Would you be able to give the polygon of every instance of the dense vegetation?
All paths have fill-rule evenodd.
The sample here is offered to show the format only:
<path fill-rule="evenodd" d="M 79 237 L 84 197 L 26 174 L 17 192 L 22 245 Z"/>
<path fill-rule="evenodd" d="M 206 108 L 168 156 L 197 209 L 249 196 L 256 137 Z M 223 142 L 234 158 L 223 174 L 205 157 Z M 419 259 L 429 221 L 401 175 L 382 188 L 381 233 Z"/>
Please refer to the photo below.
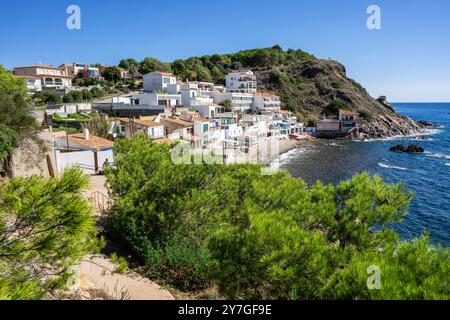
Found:
<path fill-rule="evenodd" d="M 73 169 L 67 171 L 57 179 L 47 179 L 35 176 L 26 179 L 20 178 L 10 179 L 13 175 L 11 166 L 13 152 L 27 139 L 37 140 L 36 135 L 38 128 L 35 118 L 31 114 L 31 105 L 23 80 L 16 78 L 0 65 L 0 172 L 3 176 L 0 180 L 0 299 L 40 299 L 49 291 L 64 286 L 70 274 L 70 267 L 74 266 L 87 252 L 97 247 L 96 233 L 89 203 L 82 197 L 81 192 L 87 185 L 87 180 L 79 170 Z"/>
<path fill-rule="evenodd" d="M 71 274 L 71 267 L 75 266 L 85 254 L 97 247 L 96 231 L 90 205 L 81 195 L 81 191 L 87 187 L 87 178 L 77 169 L 71 169 L 65 171 L 61 177 L 54 179 L 35 176 L 27 179 L 11 179 L 0 186 L 0 300 L 7 299 L 38 299 L 43 297 L 48 291 L 63 287 L 67 282 Z"/>
<path fill-rule="evenodd" d="M 412 195 L 400 184 L 386 185 L 380 177 L 361 174 L 336 186 L 318 183 L 310 187 L 282 171 L 272 176 L 262 175 L 259 166 L 250 164 L 225 166 L 218 164 L 175 165 L 171 158 L 171 145 L 156 144 L 140 134 L 133 139 L 117 141 L 114 150 L 116 167 L 105 170 L 115 204 L 107 216 L 105 225 L 110 235 L 131 249 L 148 267 L 153 276 L 179 288 L 193 290 L 217 285 L 222 295 L 231 298 L 258 299 L 446 299 L 450 298 L 448 275 L 450 271 L 450 249 L 430 246 L 426 237 L 409 242 L 399 242 L 398 235 L 388 227 L 391 222 L 399 222 L 406 213 Z M 381 290 L 369 290 L 367 286 L 367 268 L 372 265 L 379 266 L 381 271 Z"/>
<path fill-rule="evenodd" d="M 12 176 L 12 155 L 14 151 L 20 144 L 20 142 L 26 139 L 34 139 L 38 128 L 35 118 L 31 116 L 31 107 L 26 94 L 27 89 L 23 80 L 15 77 L 0 65 L 0 155 L 0 177 L 5 175 Z"/>
<path fill-rule="evenodd" d="M 285 65 L 302 61 L 307 61 L 314 60 L 315 57 L 301 50 L 290 49 L 285 51 L 277 45 L 271 48 L 256 49 L 241 51 L 236 53 L 207 55 L 200 57 L 192 57 L 185 60 L 180 59 L 176 60 L 171 63 L 165 63 L 150 57 L 146 57 L 143 61 L 139 62 L 131 58 L 125 59 L 120 62 L 119 66 L 132 72 L 138 71 L 143 74 L 154 71 L 171 71 L 180 78 L 184 80 L 190 80 L 205 81 L 217 83 L 224 83 L 226 74 L 230 71 L 245 68 L 255 69 L 281 65 Z"/>

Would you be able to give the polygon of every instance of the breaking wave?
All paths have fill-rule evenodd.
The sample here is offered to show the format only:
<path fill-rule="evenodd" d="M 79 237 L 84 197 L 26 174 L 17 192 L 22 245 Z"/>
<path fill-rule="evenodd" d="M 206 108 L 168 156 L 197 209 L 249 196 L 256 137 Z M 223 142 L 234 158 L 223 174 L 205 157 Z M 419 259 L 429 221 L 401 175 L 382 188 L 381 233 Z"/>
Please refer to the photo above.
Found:
<path fill-rule="evenodd" d="M 408 170 L 407 168 L 391 165 L 380 162 L 379 161 L 378 165 L 383 168 L 393 169 L 402 170 Z"/>

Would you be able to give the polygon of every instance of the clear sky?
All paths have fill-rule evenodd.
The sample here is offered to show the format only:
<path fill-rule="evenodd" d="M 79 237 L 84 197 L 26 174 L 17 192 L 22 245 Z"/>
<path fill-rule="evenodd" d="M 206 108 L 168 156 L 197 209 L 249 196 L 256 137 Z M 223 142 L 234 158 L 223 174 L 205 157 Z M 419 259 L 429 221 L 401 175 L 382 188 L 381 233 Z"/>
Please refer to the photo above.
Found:
<path fill-rule="evenodd" d="M 385 95 L 392 101 L 450 101 L 450 0 L 444 0 L 333 0 L 111 0 L 0 0 L 0 63 L 10 69 L 14 66 L 41 63 L 59 65 L 65 62 L 75 62 L 116 64 L 123 58 L 132 57 L 139 60 L 148 55 L 166 61 L 206 54 L 234 52 L 239 50 L 280 45 L 284 48 L 298 48 L 309 52 L 320 58 L 337 60 L 346 65 L 348 74 L 366 87 L 372 96 Z M 370 30 L 366 27 L 367 7 L 376 3 L 381 9 L 382 30 Z M 81 7 L 81 30 L 69 30 L 66 26 L 67 15 L 66 10 L 71 3 Z"/>

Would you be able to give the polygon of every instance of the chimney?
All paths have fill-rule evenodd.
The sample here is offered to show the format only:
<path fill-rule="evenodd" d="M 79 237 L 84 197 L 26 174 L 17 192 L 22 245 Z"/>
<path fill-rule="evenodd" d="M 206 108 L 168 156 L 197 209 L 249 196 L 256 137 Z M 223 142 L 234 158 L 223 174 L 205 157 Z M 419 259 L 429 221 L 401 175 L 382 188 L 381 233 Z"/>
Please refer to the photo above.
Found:
<path fill-rule="evenodd" d="M 90 136 L 89 138 L 89 130 L 90 129 L 86 128 L 84 130 L 84 138 L 85 140 L 89 140 Z"/>

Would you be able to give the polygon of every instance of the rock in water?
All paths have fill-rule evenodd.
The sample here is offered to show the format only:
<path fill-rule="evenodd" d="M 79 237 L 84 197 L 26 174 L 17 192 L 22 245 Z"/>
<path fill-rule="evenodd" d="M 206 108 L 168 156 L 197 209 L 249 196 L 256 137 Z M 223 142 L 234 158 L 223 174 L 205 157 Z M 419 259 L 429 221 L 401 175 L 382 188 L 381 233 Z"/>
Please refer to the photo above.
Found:
<path fill-rule="evenodd" d="M 409 146 L 408 147 L 406 150 L 407 153 L 423 153 L 424 151 L 425 150 L 421 147 L 417 145 L 414 144 Z"/>
<path fill-rule="evenodd" d="M 422 121 L 417 121 L 418 124 L 423 127 L 432 127 L 433 125 L 433 123 L 429 121 L 420 120 Z"/>
<path fill-rule="evenodd" d="M 399 144 L 395 146 L 390 148 L 390 151 L 394 152 L 398 152 L 415 153 L 423 153 L 424 151 L 425 150 L 421 147 L 417 145 L 413 144 L 406 147 L 402 144 Z"/>
<path fill-rule="evenodd" d="M 397 152 L 405 152 L 407 148 L 402 144 L 399 144 L 395 146 L 390 148 L 390 151 Z"/>

